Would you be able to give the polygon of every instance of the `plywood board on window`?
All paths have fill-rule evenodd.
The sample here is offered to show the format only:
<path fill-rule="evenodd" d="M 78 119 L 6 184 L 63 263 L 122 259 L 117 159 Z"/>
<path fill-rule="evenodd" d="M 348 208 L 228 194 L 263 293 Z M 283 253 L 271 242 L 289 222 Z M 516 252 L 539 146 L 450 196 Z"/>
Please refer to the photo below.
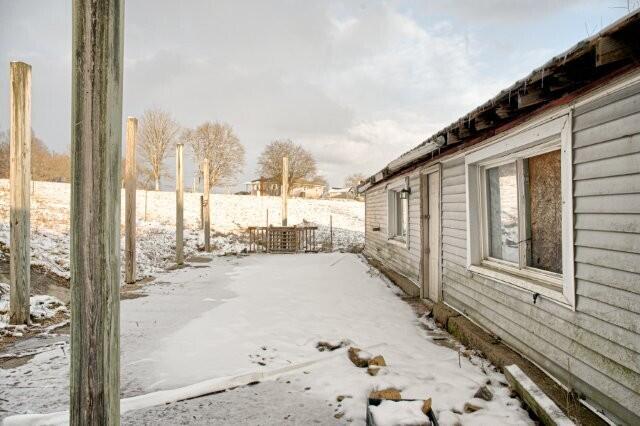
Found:
<path fill-rule="evenodd" d="M 530 266 L 536 268 L 559 273 L 562 273 L 562 214 L 560 165 L 561 161 L 560 151 L 554 151 L 528 158 L 530 216 L 531 248 Z"/>

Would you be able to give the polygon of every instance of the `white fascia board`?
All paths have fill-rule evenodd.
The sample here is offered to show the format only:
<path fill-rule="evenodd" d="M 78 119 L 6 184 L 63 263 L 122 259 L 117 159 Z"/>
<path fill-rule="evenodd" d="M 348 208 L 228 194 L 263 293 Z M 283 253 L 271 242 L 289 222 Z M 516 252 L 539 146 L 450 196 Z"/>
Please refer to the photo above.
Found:
<path fill-rule="evenodd" d="M 423 156 L 432 152 L 439 147 L 433 142 L 429 142 L 423 146 L 412 151 L 390 162 L 387 167 L 390 171 L 394 171 L 399 169 L 413 161 L 417 160 Z"/>

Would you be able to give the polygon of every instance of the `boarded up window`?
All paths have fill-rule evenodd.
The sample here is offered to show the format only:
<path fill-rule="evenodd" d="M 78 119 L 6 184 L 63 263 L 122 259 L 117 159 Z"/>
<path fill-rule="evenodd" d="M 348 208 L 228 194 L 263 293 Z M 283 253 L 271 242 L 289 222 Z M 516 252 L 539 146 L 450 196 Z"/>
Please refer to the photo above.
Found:
<path fill-rule="evenodd" d="M 559 150 L 528 158 L 524 160 L 525 176 L 525 190 L 527 191 L 528 219 L 530 242 L 528 246 L 527 263 L 531 267 L 557 273 L 562 273 L 562 213 L 561 190 L 561 156 Z"/>

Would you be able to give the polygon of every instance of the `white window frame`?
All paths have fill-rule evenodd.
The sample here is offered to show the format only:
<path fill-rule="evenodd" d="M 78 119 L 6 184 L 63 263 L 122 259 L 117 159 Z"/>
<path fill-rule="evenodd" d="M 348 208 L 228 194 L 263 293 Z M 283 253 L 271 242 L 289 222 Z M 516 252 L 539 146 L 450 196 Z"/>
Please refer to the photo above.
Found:
<path fill-rule="evenodd" d="M 405 235 L 397 235 L 397 212 L 395 198 L 397 193 L 403 190 L 410 190 L 409 185 L 409 178 L 406 177 L 387 186 L 387 225 L 387 238 L 389 242 L 409 248 L 409 201 L 411 194 L 409 193 L 406 199 L 402 200 L 404 206 L 402 219 L 404 223 Z M 393 202 L 391 201 L 391 197 L 394 197 Z"/>
<path fill-rule="evenodd" d="M 467 269 L 472 272 L 538 294 L 575 310 L 574 246 L 572 160 L 572 113 L 567 114 L 498 140 L 465 156 L 465 170 L 467 206 Z M 511 263 L 488 257 L 485 198 L 485 182 L 483 174 L 486 168 L 540 154 L 560 148 L 561 156 L 562 237 L 562 256 L 563 274 L 556 274 L 532 268 L 519 268 Z M 525 225 L 519 222 L 520 230 Z"/>

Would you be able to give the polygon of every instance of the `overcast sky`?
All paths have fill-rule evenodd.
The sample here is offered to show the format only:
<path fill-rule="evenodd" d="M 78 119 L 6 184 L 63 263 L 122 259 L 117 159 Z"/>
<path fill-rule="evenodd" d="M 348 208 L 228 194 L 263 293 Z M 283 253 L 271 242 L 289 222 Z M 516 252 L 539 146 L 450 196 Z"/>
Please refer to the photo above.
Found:
<path fill-rule="evenodd" d="M 341 186 L 346 175 L 355 172 L 371 174 L 547 60 L 627 13 L 627 0 L 562 0 L 282 1 L 227 1 L 125 0 L 124 116 L 139 116 L 146 108 L 157 107 L 169 111 L 182 126 L 193 127 L 205 121 L 223 121 L 232 125 L 248 153 L 245 169 L 238 182 L 243 183 L 256 175 L 256 158 L 267 143 L 276 138 L 290 138 L 312 152 L 318 161 L 319 170 L 333 186 Z M 6 65 L 0 75 L 0 131 L 8 128 L 8 62 L 18 60 L 32 64 L 32 122 L 35 132 L 53 150 L 64 151 L 70 145 L 71 0 L 0 0 L 0 61 Z"/>

